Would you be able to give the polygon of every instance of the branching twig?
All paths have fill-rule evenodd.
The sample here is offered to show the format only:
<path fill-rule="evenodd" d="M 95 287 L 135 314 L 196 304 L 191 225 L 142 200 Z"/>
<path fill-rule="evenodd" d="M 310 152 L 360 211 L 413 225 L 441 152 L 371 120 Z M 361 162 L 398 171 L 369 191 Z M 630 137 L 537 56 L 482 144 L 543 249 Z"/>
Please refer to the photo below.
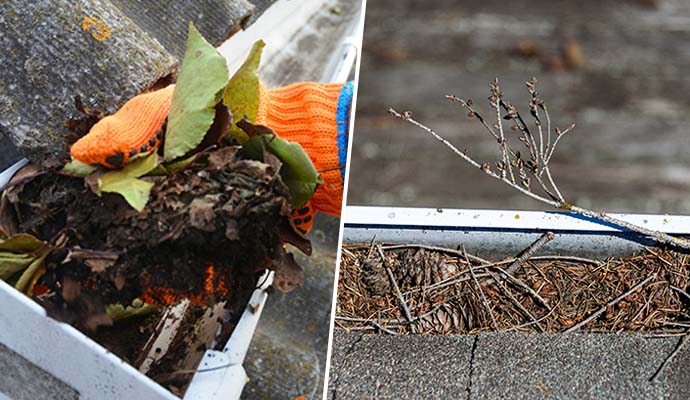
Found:
<path fill-rule="evenodd" d="M 508 274 L 512 274 L 525 262 L 529 259 L 540 249 L 547 243 L 555 238 L 555 234 L 552 232 L 547 232 L 540 236 L 537 240 L 531 244 L 515 258 L 511 265 L 505 270 Z M 489 284 L 493 283 L 490 279 L 485 284 Z"/>
<path fill-rule="evenodd" d="M 515 296 L 511 293 L 509 288 L 502 284 L 499 277 L 492 273 L 491 274 L 496 282 L 496 286 L 503 291 L 518 309 L 526 316 L 527 316 L 540 332 L 544 332 L 544 330 L 537 319 L 535 318 L 533 314 L 529 312 Z"/>
<path fill-rule="evenodd" d="M 393 331 L 388 328 L 390 327 L 386 327 L 376 322 L 372 322 L 372 326 L 388 334 L 393 335 L 398 335 L 398 333 Z"/>
<path fill-rule="evenodd" d="M 529 259 L 540 249 L 546 244 L 555 238 L 555 234 L 552 232 L 546 232 L 541 236 L 534 242 L 529 246 L 517 257 L 515 261 L 506 271 L 510 273 L 514 273 L 523 263 Z"/>
<path fill-rule="evenodd" d="M 500 160 L 495 166 L 499 172 L 492 171 L 492 164 L 478 161 L 468 155 L 467 150 L 461 151 L 447 140 L 430 128 L 412 118 L 409 112 L 400 113 L 393 109 L 388 109 L 391 114 L 423 130 L 441 142 L 470 165 L 481 170 L 489 176 L 536 200 L 561 210 L 570 211 L 644 235 L 661 244 L 666 244 L 690 250 L 690 241 L 635 225 L 606 214 L 579 207 L 566 201 L 557 186 L 550 172 L 549 165 L 557 145 L 561 138 L 574 129 L 575 124 L 562 131 L 557 126 L 554 130 L 556 138 L 551 142 L 551 120 L 546 107 L 536 91 L 536 79 L 532 78 L 527 84 L 528 89 L 532 96 L 530 103 L 530 112 L 539 133 L 536 139 L 531 132 L 524 119 L 513 105 L 504 100 L 497 79 L 490 84 L 491 94 L 489 100 L 491 107 L 497 110 L 495 129 L 491 127 L 472 105 L 471 100 L 464 100 L 452 95 L 446 95 L 448 99 L 458 103 L 469 111 L 468 116 L 477 118 L 499 144 Z M 514 124 L 511 129 L 518 132 L 518 140 L 526 146 L 530 156 L 528 161 L 523 159 L 520 152 L 511 148 L 503 126 L 503 120 L 511 120 Z M 532 192 L 530 175 L 547 196 Z M 539 109 L 543 112 L 547 121 L 546 138 L 544 134 Z M 517 172 L 519 183 L 513 173 L 513 167 Z M 508 113 L 501 118 L 500 109 Z M 541 178 L 546 174 L 546 181 Z"/>
<path fill-rule="evenodd" d="M 500 268 L 501 267 L 496 267 L 500 273 L 513 283 L 521 288 L 533 297 L 534 299 L 548 310 L 552 309 L 551 308 L 546 300 L 530 287 L 526 284 L 520 280 L 516 278 L 511 274 L 507 271 Z"/>

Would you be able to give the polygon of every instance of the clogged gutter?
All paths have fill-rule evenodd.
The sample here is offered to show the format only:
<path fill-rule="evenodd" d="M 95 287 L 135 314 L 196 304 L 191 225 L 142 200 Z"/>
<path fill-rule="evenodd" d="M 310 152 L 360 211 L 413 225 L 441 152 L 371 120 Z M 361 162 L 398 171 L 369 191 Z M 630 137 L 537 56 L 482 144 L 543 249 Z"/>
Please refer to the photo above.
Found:
<path fill-rule="evenodd" d="M 511 272 L 505 271 L 515 262 L 513 258 L 488 261 L 456 249 L 441 250 L 413 244 L 381 247 L 384 260 L 373 245 L 346 245 L 343 252 L 340 274 L 336 325 L 348 329 L 395 334 L 414 333 L 477 333 L 485 331 L 555 332 L 587 331 L 592 332 L 614 332 L 629 331 L 668 335 L 683 334 L 690 326 L 690 259 L 688 255 L 664 249 L 650 248 L 638 255 L 601 261 L 565 256 L 533 256 Z M 402 297 L 401 302 L 386 270 L 391 271 Z M 407 319 L 405 307 L 409 309 L 411 318 Z"/>
<path fill-rule="evenodd" d="M 229 82 L 224 58 L 191 27 L 188 49 L 177 84 L 162 158 L 155 150 L 138 156 L 121 169 L 110 170 L 73 161 L 65 169 L 41 169 L 31 163 L 19 171 L 2 194 L 0 208 L 0 277 L 44 306 L 50 316 L 72 324 L 135 367 L 142 365 L 150 337 L 155 334 L 161 308 L 185 298 L 192 302 L 168 351 L 146 373 L 178 395 L 182 394 L 206 347 L 224 344 L 245 307 L 260 275 L 267 269 L 276 270 L 276 288 L 288 292 L 301 284 L 302 270 L 283 246 L 290 242 L 307 254 L 312 250 L 309 242 L 295 230 L 290 220 L 295 196 L 283 178 L 289 168 L 300 167 L 302 172 L 314 166 L 275 156 L 259 137 L 252 141 L 251 151 L 228 135 L 231 114 L 218 104 Z M 207 73 L 210 61 L 222 67 L 213 77 L 193 72 L 202 66 Z M 273 135 L 272 146 L 288 146 L 289 142 Z M 268 128 L 245 123 L 246 130 L 258 130 L 266 134 Z M 255 69 L 249 73 L 258 92 L 258 77 Z M 260 42 L 250 57 L 260 58 Z M 293 154 L 304 151 L 292 145 Z M 187 62 L 204 57 L 203 63 Z M 309 185 L 301 185 L 303 197 Z"/>

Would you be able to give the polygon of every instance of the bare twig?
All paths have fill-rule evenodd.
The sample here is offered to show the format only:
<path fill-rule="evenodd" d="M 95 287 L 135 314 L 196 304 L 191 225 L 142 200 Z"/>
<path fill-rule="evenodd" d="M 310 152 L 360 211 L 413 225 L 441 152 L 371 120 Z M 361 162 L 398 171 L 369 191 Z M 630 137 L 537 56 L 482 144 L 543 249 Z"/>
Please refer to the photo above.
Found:
<path fill-rule="evenodd" d="M 586 324 L 606 311 L 608 307 L 610 307 L 616 304 L 630 295 L 642 287 L 655 278 L 658 274 L 654 273 L 641 282 L 636 285 L 632 288 L 615 299 L 608 303 L 602 307 L 597 311 L 589 316 L 579 323 L 576 324 L 565 330 L 565 333 L 569 333 L 577 330 Z"/>
<path fill-rule="evenodd" d="M 690 300 L 690 295 L 685 291 L 680 288 L 677 287 L 672 285 L 669 285 L 671 289 L 679 293 L 680 295 L 688 300 Z"/>
<path fill-rule="evenodd" d="M 99 259 L 111 261 L 117 261 L 121 254 L 120 252 L 104 251 L 86 249 L 76 248 L 71 248 L 68 255 L 68 259 L 75 259 L 79 260 L 88 259 Z"/>
<path fill-rule="evenodd" d="M 507 271 L 500 268 L 501 267 L 496 267 L 500 273 L 504 275 L 509 280 L 521 288 L 533 297 L 534 299 L 548 310 L 552 309 L 551 308 L 546 300 L 530 287 L 526 284 L 520 280 L 516 278 L 511 274 Z"/>
<path fill-rule="evenodd" d="M 391 330 L 387 327 L 383 326 L 378 323 L 374 322 L 372 322 L 372 326 L 382 331 L 391 335 L 398 335 L 398 333 Z"/>
<path fill-rule="evenodd" d="M 481 163 L 468 156 L 466 152 L 461 151 L 447 140 L 430 128 L 411 118 L 411 113 L 407 112 L 402 114 L 391 108 L 389 113 L 423 130 L 441 142 L 452 151 L 473 167 L 480 169 L 489 176 L 500 181 L 527 196 L 558 209 L 570 211 L 632 231 L 639 233 L 652 239 L 661 244 L 667 244 L 690 250 L 690 241 L 672 236 L 665 233 L 648 229 L 613 217 L 607 214 L 586 209 L 558 199 L 546 189 L 546 191 L 550 198 L 534 193 L 530 189 L 528 180 L 524 180 L 519 184 L 504 176 L 498 174 L 493 171 L 488 163 Z M 558 131 L 559 135 L 552 145 L 549 153 L 544 159 L 544 163 L 548 163 L 552 155 L 558 140 L 574 127 L 562 132 Z M 528 132 L 523 121 L 520 119 L 519 129 Z M 515 165 L 522 166 L 522 159 L 517 159 Z M 534 147 L 533 143 L 528 145 Z M 514 118 L 520 118 L 519 115 Z"/>
<path fill-rule="evenodd" d="M 546 232 L 524 250 L 515 260 L 509 267 L 506 271 L 510 273 L 514 273 L 523 263 L 529 259 L 539 250 L 546 244 L 555 238 L 555 234 L 552 232 Z"/>
<path fill-rule="evenodd" d="M 540 249 L 547 243 L 555 238 L 555 234 L 552 232 L 546 232 L 519 254 L 518 257 L 514 258 L 512 263 L 509 268 L 504 271 L 509 274 L 513 274 L 523 263 L 529 259 Z M 493 283 L 492 279 L 485 282 L 486 285 Z M 488 267 L 490 265 L 484 265 L 484 267 Z"/>
<path fill-rule="evenodd" d="M 582 263 L 599 265 L 603 262 L 589 258 L 574 256 L 552 255 L 545 255 L 543 256 L 534 256 L 530 258 L 530 260 L 537 261 L 559 261 L 577 263 Z M 382 245 L 383 250 L 405 249 L 406 248 L 424 249 L 462 256 L 460 251 L 450 248 L 417 244 L 402 244 L 398 245 Z M 488 267 L 498 265 L 512 264 L 517 258 L 510 258 L 493 263 L 475 255 L 467 254 L 470 260 L 480 263 L 484 267 Z M 368 245 L 361 245 L 345 244 L 350 249 L 368 248 Z"/>
<path fill-rule="evenodd" d="M 383 264 L 386 269 L 389 278 L 396 292 L 398 298 L 404 311 L 406 319 L 411 323 L 413 319 L 409 309 L 401 293 L 396 280 L 386 261 L 385 256 L 382 250 L 380 245 L 375 245 L 381 258 Z"/>
<path fill-rule="evenodd" d="M 463 257 L 464 255 L 461 251 L 449 248 L 437 246 L 424 245 L 420 244 L 402 244 L 400 245 L 396 245 L 382 246 L 382 249 L 385 250 L 404 249 L 409 248 L 422 249 L 441 252 L 455 255 Z M 473 261 L 483 264 L 488 264 L 489 261 L 475 255 L 467 254 L 468 258 Z"/>
<path fill-rule="evenodd" d="M 556 305 L 554 308 L 545 315 L 534 321 L 521 325 L 513 327 L 508 330 L 518 330 L 536 324 L 534 323 L 539 323 L 543 321 L 549 317 L 553 314 L 557 307 Z"/>
<path fill-rule="evenodd" d="M 474 273 L 471 265 L 465 251 L 464 246 L 463 247 L 463 253 L 465 253 L 465 259 L 469 266 L 469 271 L 481 295 L 484 305 L 488 311 L 492 320 L 493 325 L 495 330 L 500 331 L 496 319 L 481 286 Z"/>
<path fill-rule="evenodd" d="M 511 293 L 509 288 L 502 284 L 499 279 L 494 273 L 491 274 L 496 282 L 496 286 L 500 288 L 509 298 L 518 309 L 526 316 L 530 319 L 533 324 L 537 327 L 540 332 L 544 332 L 543 327 L 539 323 L 539 321 L 535 318 L 533 314 L 529 312 L 515 296 Z"/>

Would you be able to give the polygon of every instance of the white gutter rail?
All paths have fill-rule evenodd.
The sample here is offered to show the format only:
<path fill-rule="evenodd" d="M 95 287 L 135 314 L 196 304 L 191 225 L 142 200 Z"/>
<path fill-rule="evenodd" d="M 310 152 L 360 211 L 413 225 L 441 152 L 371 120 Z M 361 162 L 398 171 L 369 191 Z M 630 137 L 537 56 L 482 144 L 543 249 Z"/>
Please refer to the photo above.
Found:
<path fill-rule="evenodd" d="M 0 173 L 0 191 L 4 190 L 7 185 L 18 171 L 26 165 L 27 165 L 29 161 L 26 157 L 17 162 Z"/>
<path fill-rule="evenodd" d="M 247 353 L 255 330 L 268 297 L 267 289 L 272 285 L 274 272 L 270 271 L 261 278 L 265 282 L 254 291 L 246 308 L 238 324 L 235 328 L 232 335 L 222 351 L 212 350 L 206 351 L 184 397 L 184 400 L 216 400 L 239 399 L 248 378 L 242 365 Z"/>
<path fill-rule="evenodd" d="M 161 386 L 99 345 L 71 326 L 48 317 L 45 310 L 36 303 L 0 279 L 0 345 L 10 348 L 9 359 L 24 360 L 36 367 L 36 371 L 31 371 L 32 367 L 25 367 L 24 374 L 11 374 L 15 377 L 28 376 L 29 380 L 12 382 L 6 387 L 0 387 L 0 395 L 4 390 L 7 396 L 13 397 L 13 384 L 18 392 L 20 398 L 27 398 L 22 385 L 39 385 L 30 378 L 37 379 L 41 371 L 53 377 L 59 384 L 52 389 L 55 393 L 41 393 L 40 399 L 69 398 L 68 393 L 75 392 L 80 400 L 118 400 L 125 399 L 174 400 L 179 399 Z M 9 353 L 4 353 L 1 358 L 6 359 Z"/>
<path fill-rule="evenodd" d="M 411 243 L 455 247 L 462 245 L 475 254 L 487 257 L 499 257 L 517 254 L 544 233 L 551 230 L 557 237 L 543 248 L 544 253 L 598 257 L 628 255 L 654 242 L 638 234 L 574 213 L 507 210 L 494 210 L 353 206 L 348 206 L 344 213 L 345 217 L 343 239 L 344 243 L 364 243 L 373 240 L 390 243 Z M 610 214 L 616 218 L 650 229 L 674 235 L 690 235 L 690 216 L 641 214 Z"/>

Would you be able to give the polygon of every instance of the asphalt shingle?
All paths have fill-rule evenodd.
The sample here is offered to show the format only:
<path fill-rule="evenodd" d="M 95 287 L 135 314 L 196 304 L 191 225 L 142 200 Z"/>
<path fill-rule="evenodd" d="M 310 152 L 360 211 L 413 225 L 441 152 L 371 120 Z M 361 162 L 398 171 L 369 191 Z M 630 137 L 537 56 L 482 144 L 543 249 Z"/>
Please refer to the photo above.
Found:
<path fill-rule="evenodd" d="M 335 331 L 328 398 L 333 400 L 374 398 L 379 399 L 399 399 L 417 396 L 426 399 L 466 398 L 467 394 L 466 390 L 469 379 L 470 361 L 474 337 L 470 336 L 423 336 L 413 335 L 399 336 L 365 335 Z"/>
<path fill-rule="evenodd" d="M 561 334 L 489 333 L 476 336 L 464 335 L 409 335 L 403 336 L 371 335 L 337 330 L 334 334 L 333 350 L 328 397 L 334 400 L 371 398 L 382 399 L 410 398 L 416 396 L 427 399 L 455 398 L 492 399 L 690 399 L 690 348 L 683 348 L 653 383 L 649 381 L 665 359 L 678 345 L 678 337 L 652 338 L 637 334 Z"/>
<path fill-rule="evenodd" d="M 474 360 L 471 392 L 474 399 L 690 399 L 690 348 L 680 352 L 653 384 L 649 380 L 664 360 L 673 350 L 678 342 L 678 338 L 650 338 L 637 334 L 560 334 L 556 333 L 534 334 L 510 333 L 480 334 Z"/>

